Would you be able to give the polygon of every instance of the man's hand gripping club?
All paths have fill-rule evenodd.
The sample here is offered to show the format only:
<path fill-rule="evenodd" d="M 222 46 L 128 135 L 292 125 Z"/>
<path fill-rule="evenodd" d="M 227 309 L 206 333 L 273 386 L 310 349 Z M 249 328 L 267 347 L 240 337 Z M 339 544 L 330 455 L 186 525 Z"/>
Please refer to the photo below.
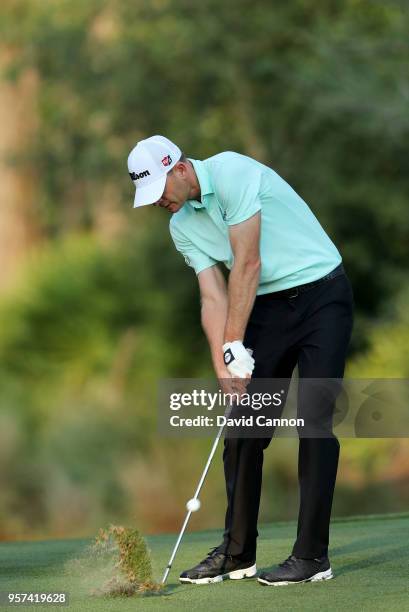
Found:
<path fill-rule="evenodd" d="M 246 349 L 241 341 L 237 340 L 232 342 L 228 342 L 223 345 L 224 362 L 229 372 L 233 377 L 242 378 L 250 378 L 254 369 L 255 362 L 253 358 L 251 349 Z"/>

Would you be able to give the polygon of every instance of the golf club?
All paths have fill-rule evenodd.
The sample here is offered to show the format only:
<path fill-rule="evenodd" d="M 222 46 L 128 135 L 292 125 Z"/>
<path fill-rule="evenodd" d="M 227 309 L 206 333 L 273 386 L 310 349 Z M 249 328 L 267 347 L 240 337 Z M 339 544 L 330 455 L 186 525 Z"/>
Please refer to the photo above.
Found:
<path fill-rule="evenodd" d="M 212 447 L 206 464 L 199 482 L 194 495 L 187 504 L 188 511 L 178 537 L 162 579 L 162 584 L 165 584 L 167 579 L 179 546 L 187 526 L 192 513 L 200 508 L 200 502 L 198 497 L 209 469 L 225 426 L 225 424 L 220 426 Z M 229 416 L 233 408 L 233 404 L 230 404 L 225 411 L 225 417 Z M 253 353 L 252 349 L 247 349 L 247 350 L 251 356 Z"/>
<path fill-rule="evenodd" d="M 202 487 L 209 469 L 220 439 L 226 425 L 222 424 L 219 429 L 211 450 L 208 459 L 193 497 L 188 503 L 188 507 L 197 507 L 194 509 L 189 509 L 186 516 L 172 553 L 162 579 L 162 584 L 165 584 L 181 541 L 189 521 L 191 514 L 200 507 L 200 503 L 198 499 L 198 496 Z M 226 411 L 225 416 L 228 417 L 232 409 L 231 404 Z"/>

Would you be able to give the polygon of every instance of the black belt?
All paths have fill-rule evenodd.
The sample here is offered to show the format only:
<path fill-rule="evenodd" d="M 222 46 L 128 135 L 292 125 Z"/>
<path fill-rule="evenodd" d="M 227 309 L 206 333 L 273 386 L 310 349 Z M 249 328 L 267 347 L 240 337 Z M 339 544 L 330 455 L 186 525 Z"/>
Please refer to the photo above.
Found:
<path fill-rule="evenodd" d="M 298 294 L 309 290 L 310 289 L 338 276 L 345 274 L 345 272 L 342 262 L 336 268 L 326 275 L 317 280 L 308 283 L 293 287 L 288 289 L 261 295 L 257 296 L 257 301 L 274 298 L 294 298 L 298 296 Z"/>

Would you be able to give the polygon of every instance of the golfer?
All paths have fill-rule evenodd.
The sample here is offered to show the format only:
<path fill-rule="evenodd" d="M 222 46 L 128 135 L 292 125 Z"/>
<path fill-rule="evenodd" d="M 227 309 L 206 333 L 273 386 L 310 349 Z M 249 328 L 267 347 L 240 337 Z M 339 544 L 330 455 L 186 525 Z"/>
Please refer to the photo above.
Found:
<path fill-rule="evenodd" d="M 188 159 L 176 145 L 163 136 L 153 136 L 137 143 L 128 158 L 128 169 L 136 188 L 134 207 L 152 204 L 171 212 L 170 232 L 177 249 L 196 273 L 201 295 L 201 319 L 210 347 L 215 373 L 219 379 L 291 378 L 294 368 L 298 366 L 299 378 L 342 378 L 352 328 L 353 298 L 350 283 L 343 268 L 341 255 L 303 199 L 273 170 L 249 157 L 230 151 L 220 153 L 204 160 Z M 223 542 L 215 548 L 197 565 L 181 574 L 180 581 L 199 584 L 218 581 L 227 576 L 234 579 L 254 576 L 256 572 L 257 525 L 262 477 L 263 453 L 271 438 L 231 438 L 225 437 L 223 457 L 227 496 L 227 507 Z M 300 497 L 297 536 L 289 558 L 257 577 L 260 583 L 269 585 L 286 584 L 329 579 L 333 577 L 328 555 L 330 517 L 339 456 L 339 442 L 332 432 L 322 437 L 300 437 L 298 463 Z M 222 262 L 230 271 L 227 284 L 219 266 Z"/>

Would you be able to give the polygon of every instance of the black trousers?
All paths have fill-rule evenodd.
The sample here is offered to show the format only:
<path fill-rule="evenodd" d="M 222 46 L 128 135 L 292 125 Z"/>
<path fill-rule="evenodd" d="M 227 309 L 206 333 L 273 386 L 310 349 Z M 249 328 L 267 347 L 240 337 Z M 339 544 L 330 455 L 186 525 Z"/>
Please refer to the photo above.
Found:
<path fill-rule="evenodd" d="M 295 297 L 278 297 L 273 294 L 257 296 L 249 319 L 244 341 L 245 346 L 254 348 L 255 364 L 253 378 L 291 378 L 294 368 L 298 363 L 299 378 L 343 378 L 345 360 L 352 330 L 353 312 L 353 297 L 350 283 L 346 275 L 342 274 L 300 293 Z M 339 442 L 331 430 L 330 436 L 317 438 L 299 437 L 298 471 L 300 496 L 297 536 L 292 553 L 301 558 L 314 558 L 328 554 L 330 517 L 339 457 Z M 223 457 L 228 505 L 225 522 L 224 545 L 226 552 L 243 560 L 254 560 L 256 554 L 257 526 L 262 478 L 263 453 L 272 438 L 231 438 L 225 437 Z"/>

